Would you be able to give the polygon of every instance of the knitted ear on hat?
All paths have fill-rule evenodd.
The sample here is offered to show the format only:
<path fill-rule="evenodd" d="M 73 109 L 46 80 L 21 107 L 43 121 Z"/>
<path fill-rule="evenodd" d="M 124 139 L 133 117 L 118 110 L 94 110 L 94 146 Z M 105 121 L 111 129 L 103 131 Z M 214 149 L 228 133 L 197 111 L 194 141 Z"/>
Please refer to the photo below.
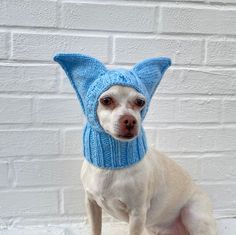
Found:
<path fill-rule="evenodd" d="M 159 58 L 155 58 L 147 59 L 135 65 L 132 70 L 141 80 L 144 84 L 147 90 L 150 95 L 150 97 L 152 97 L 164 74 L 167 69 L 171 64 L 171 60 L 169 58 L 163 57 L 157 57 Z"/>
<path fill-rule="evenodd" d="M 70 80 L 71 83 L 76 92 L 80 102 L 84 112 L 85 110 L 85 106 L 84 101 L 88 90 L 91 84 L 92 83 L 97 79 L 99 75 L 104 74 L 107 70 L 105 66 L 99 61 L 91 57 L 79 54 L 59 54 L 54 57 L 55 61 L 59 63 L 64 70 Z"/>

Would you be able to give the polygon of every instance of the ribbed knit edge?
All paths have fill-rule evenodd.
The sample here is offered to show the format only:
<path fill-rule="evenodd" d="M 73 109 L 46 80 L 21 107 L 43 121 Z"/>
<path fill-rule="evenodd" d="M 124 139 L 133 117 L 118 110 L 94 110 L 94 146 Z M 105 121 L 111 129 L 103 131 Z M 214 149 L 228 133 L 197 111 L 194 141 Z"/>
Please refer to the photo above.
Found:
<path fill-rule="evenodd" d="M 95 166 L 100 168 L 109 169 L 120 169 L 128 167 L 137 163 L 142 160 L 145 155 L 147 150 L 146 139 L 145 133 L 143 129 L 141 129 L 139 134 L 134 140 L 126 142 L 120 141 L 115 139 L 107 133 L 103 132 L 96 131 L 90 124 L 87 124 L 84 129 L 83 141 L 84 147 L 84 156 L 86 160 Z"/>

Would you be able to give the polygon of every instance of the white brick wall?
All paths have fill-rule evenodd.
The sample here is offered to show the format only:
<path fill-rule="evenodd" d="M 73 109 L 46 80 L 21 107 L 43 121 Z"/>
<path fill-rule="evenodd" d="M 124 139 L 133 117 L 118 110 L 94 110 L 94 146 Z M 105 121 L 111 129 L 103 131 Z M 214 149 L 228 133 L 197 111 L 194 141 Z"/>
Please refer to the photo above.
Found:
<path fill-rule="evenodd" d="M 113 4 L 110 5 L 106 4 L 67 3 L 66 3 L 62 3 L 62 28 L 73 29 L 95 30 L 112 31 L 139 32 L 148 32 L 150 33 L 155 31 L 155 7 L 132 6 Z"/>
<path fill-rule="evenodd" d="M 0 0 L 0 226 L 10 225 L 39 224 L 77 222 L 86 214 L 83 203 L 84 196 L 79 177 L 82 158 L 81 134 L 84 117 L 71 87 L 63 72 L 51 59 L 56 52 L 78 52 L 92 55 L 103 61 L 110 67 L 122 66 L 127 67 L 142 59 L 155 56 L 170 56 L 174 64 L 166 74 L 152 102 L 150 111 L 145 122 L 149 142 L 167 153 L 187 169 L 195 180 L 208 192 L 213 201 L 216 215 L 220 217 L 227 216 L 236 216 L 236 98 L 236 0 L 169 0 L 165 1 L 111 0 L 102 1 L 96 0 Z M 55 234 L 71 234 L 68 229 L 64 232 L 53 230 Z"/>
<path fill-rule="evenodd" d="M 58 214 L 58 192 L 56 191 L 49 191 L 45 192 L 39 191 L 34 191 L 30 190 L 32 191 L 21 191 L 1 192 L 0 208 L 1 206 L 0 214 L 1 218 L 8 217 L 25 216 L 54 215 Z"/>
<path fill-rule="evenodd" d="M 9 42 L 8 44 L 10 37 L 9 39 L 9 34 L 6 32 L 0 32 L 0 57 L 1 59 L 5 59 L 8 58 L 9 48 Z"/>
<path fill-rule="evenodd" d="M 0 25 L 17 26 L 30 26 L 37 27 L 35 26 L 44 27 L 55 27 L 56 25 L 57 9 L 57 5 L 56 1 L 47 1 L 39 0 L 35 1 L 31 0 L 32 1 L 24 0 L 1 0 L 0 17 Z"/>
<path fill-rule="evenodd" d="M 235 28 L 236 20 L 234 16 L 236 11 L 229 9 L 225 10 L 224 8 L 219 9 L 207 6 L 206 8 L 200 7 L 192 8 L 188 6 L 186 7 L 168 7 L 170 6 L 161 8 L 161 12 L 162 18 L 161 20 L 160 31 L 164 33 L 182 33 L 205 34 L 218 34 L 235 35 Z"/>
<path fill-rule="evenodd" d="M 168 38 L 165 37 L 163 38 L 158 35 L 150 38 L 136 36 L 134 37 L 121 37 L 119 36 L 115 37 L 114 49 L 115 51 L 114 58 L 114 62 L 119 64 L 134 63 L 145 58 L 150 57 L 154 57 L 160 55 L 165 55 L 171 57 L 173 63 L 181 65 L 182 64 L 190 65 L 191 64 L 201 64 L 203 57 L 203 51 L 204 45 L 202 39 L 194 39 L 190 40 L 186 39 L 177 39 L 172 37 Z"/>

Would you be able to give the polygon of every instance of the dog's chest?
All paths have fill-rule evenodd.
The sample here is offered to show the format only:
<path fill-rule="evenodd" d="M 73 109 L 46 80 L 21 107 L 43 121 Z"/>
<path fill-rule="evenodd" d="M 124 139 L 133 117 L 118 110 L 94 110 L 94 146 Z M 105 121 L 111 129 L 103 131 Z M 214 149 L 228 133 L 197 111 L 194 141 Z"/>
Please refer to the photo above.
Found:
<path fill-rule="evenodd" d="M 120 174 L 112 170 L 100 170 L 85 162 L 82 168 L 81 175 L 82 182 L 87 195 L 91 199 L 96 201 L 99 206 L 103 208 L 106 212 L 115 217 L 119 219 L 127 221 L 127 216 L 128 208 L 126 202 L 125 204 L 126 199 L 125 197 L 126 193 L 123 192 L 127 191 L 129 187 L 130 188 L 129 184 L 129 180 L 124 180 L 124 177 L 119 178 Z"/>
<path fill-rule="evenodd" d="M 113 194 L 114 194 L 112 190 L 113 186 L 113 176 L 112 172 L 106 172 L 101 173 L 98 173 L 90 174 L 90 179 L 84 181 L 84 186 L 87 193 L 88 193 L 97 199 L 99 198 L 102 202 L 103 201 L 108 198 L 113 196 Z"/>

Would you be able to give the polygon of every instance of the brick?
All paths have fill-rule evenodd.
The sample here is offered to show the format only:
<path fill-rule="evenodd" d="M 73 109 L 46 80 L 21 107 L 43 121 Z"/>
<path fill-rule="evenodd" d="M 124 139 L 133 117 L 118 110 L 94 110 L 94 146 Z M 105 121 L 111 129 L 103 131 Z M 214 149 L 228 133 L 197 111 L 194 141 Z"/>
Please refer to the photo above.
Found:
<path fill-rule="evenodd" d="M 195 180 L 199 180 L 200 178 L 200 173 L 199 162 L 197 158 L 193 157 L 177 157 L 173 159 L 183 168 L 187 171 L 194 181 Z"/>
<path fill-rule="evenodd" d="M 232 128 L 225 128 L 219 129 L 218 133 L 217 134 L 216 132 L 217 136 L 215 143 L 215 149 L 218 151 L 224 150 L 227 151 L 236 150 L 235 139 L 236 141 L 236 130 L 233 126 Z M 212 134 L 213 136 L 213 133 Z"/>
<path fill-rule="evenodd" d="M 36 1 L 32 0 L 2 0 L 0 10 L 0 25 L 25 26 L 29 26 L 52 27 L 56 27 L 56 1 L 46 1 L 40 0 Z"/>
<path fill-rule="evenodd" d="M 42 161 L 38 160 L 32 161 L 15 161 L 14 165 L 15 169 L 16 181 L 16 187 L 25 186 L 61 186 L 72 185 L 81 186 L 80 179 L 80 170 L 82 161 L 78 159 L 76 160 L 69 160 L 71 159 L 65 160 L 58 159 L 56 160 L 46 160 Z"/>
<path fill-rule="evenodd" d="M 11 156 L 28 155 L 32 155 L 55 154 L 59 154 L 58 131 L 43 129 L 39 130 L 18 130 L 4 131 L 0 131 L 0 156 Z"/>
<path fill-rule="evenodd" d="M 136 6 L 118 5 L 101 4 L 69 3 L 64 3 L 62 6 L 62 27 L 67 28 L 74 29 L 97 30 L 121 31 L 130 32 L 153 32 L 155 27 L 155 8 L 153 7 Z"/>
<path fill-rule="evenodd" d="M 36 121 L 42 123 L 73 123 L 82 124 L 83 120 L 83 115 L 79 102 L 76 97 L 74 98 L 43 98 L 37 99 L 35 106 L 36 106 Z"/>
<path fill-rule="evenodd" d="M 69 80 L 66 76 L 67 75 L 63 74 L 62 79 L 61 87 L 61 91 L 62 93 L 75 94 L 75 91 L 72 86 Z"/>
<path fill-rule="evenodd" d="M 3 98 L 5 97 L 0 97 L 0 114 L 1 112 L 0 119 L 0 123 L 30 123 L 31 121 L 31 109 L 32 103 L 30 98 L 15 98 L 11 97 Z"/>
<path fill-rule="evenodd" d="M 235 141 L 236 137 L 236 133 L 235 128 L 205 128 L 201 129 L 193 128 L 186 128 L 164 129 L 157 129 L 157 136 L 156 145 L 159 150 L 166 152 L 195 152 L 218 151 L 235 151 L 236 149 Z"/>
<path fill-rule="evenodd" d="M 213 99 L 207 98 L 208 99 L 198 98 L 193 99 L 187 98 L 183 99 L 180 99 L 180 102 L 179 109 L 176 114 L 176 117 L 175 122 L 193 122 L 197 123 L 204 122 L 220 122 L 220 116 L 221 100 L 217 99 Z"/>
<path fill-rule="evenodd" d="M 176 98 L 166 99 L 157 97 L 152 100 L 146 119 L 146 123 L 179 123 L 194 123 L 203 122 L 201 123 L 208 122 L 220 122 L 220 114 L 221 100 L 208 98 L 209 99 L 197 98 L 183 98 L 178 101 Z"/>
<path fill-rule="evenodd" d="M 47 191 L 42 192 L 36 191 L 37 192 L 27 191 L 28 192 L 22 191 L 13 191 L 11 192 L 1 192 L 0 197 L 1 198 L 0 203 L 1 210 L 0 211 L 0 215 L 3 219 L 4 217 L 17 216 L 25 216 L 50 215 L 54 215 L 58 213 L 58 193 L 56 192 L 45 192 Z"/>
<path fill-rule="evenodd" d="M 57 90 L 56 69 L 57 67 L 54 65 L 51 66 L 47 65 L 39 65 L 41 66 L 35 65 L 0 65 L 0 92 L 11 92 L 15 91 L 26 92 L 54 92 Z"/>
<path fill-rule="evenodd" d="M 157 132 L 154 128 L 148 127 L 148 124 L 147 127 L 144 121 L 144 126 L 145 132 L 147 139 L 148 146 L 150 146 L 154 148 L 156 143 L 157 136 Z"/>
<path fill-rule="evenodd" d="M 209 2 L 216 3 L 220 3 L 225 4 L 229 3 L 236 4 L 235 0 L 209 0 Z"/>
<path fill-rule="evenodd" d="M 168 2 L 203 2 L 206 0 L 168 0 Z M 153 0 L 149 0 L 151 1 Z M 164 0 L 164 1 L 165 1 L 166 0 Z"/>
<path fill-rule="evenodd" d="M 232 122 L 236 123 L 236 99 L 232 99 L 230 100 L 228 99 L 223 101 L 223 121 L 226 122 Z"/>
<path fill-rule="evenodd" d="M 8 186 L 8 163 L 6 162 L 0 162 L 0 187 L 4 187 Z"/>
<path fill-rule="evenodd" d="M 7 59 L 8 57 L 8 49 L 9 51 L 8 44 L 9 37 L 8 33 L 2 32 L 0 32 L 0 59 Z"/>
<path fill-rule="evenodd" d="M 207 192 L 211 199 L 215 209 L 221 209 L 225 210 L 235 208 L 236 188 L 236 184 L 231 184 L 224 183 L 220 184 L 203 184 L 201 187 Z"/>
<path fill-rule="evenodd" d="M 207 53 L 206 51 L 207 57 L 207 64 L 214 65 L 236 65 L 236 41 L 225 40 L 223 41 L 216 41 L 211 40 L 213 41 L 208 41 L 207 46 Z"/>
<path fill-rule="evenodd" d="M 201 40 L 194 40 L 172 39 L 164 39 L 160 38 L 156 39 L 140 38 L 133 38 L 117 37 L 115 41 L 115 63 L 135 63 L 138 61 L 145 59 L 149 57 L 154 57 L 165 56 L 171 58 L 173 63 L 178 64 L 201 64 L 202 62 L 203 52 L 202 48 L 203 44 Z"/>
<path fill-rule="evenodd" d="M 149 123 L 162 122 L 167 123 L 171 122 L 175 122 L 175 119 L 176 113 L 178 109 L 178 102 L 175 98 L 169 99 L 160 98 L 158 99 L 154 97 L 150 105 L 149 110 L 146 117 L 145 122 Z"/>
<path fill-rule="evenodd" d="M 85 204 L 85 193 L 83 189 L 65 189 L 64 192 L 64 210 L 65 214 L 71 215 L 78 214 L 82 215 L 86 213 Z"/>
<path fill-rule="evenodd" d="M 166 33 L 185 33 L 218 34 L 222 34 L 235 35 L 235 30 L 236 18 L 234 17 L 236 12 L 235 10 L 229 10 L 207 9 L 204 8 L 202 9 L 182 7 L 161 7 L 161 13 L 162 17 L 160 27 L 160 31 Z"/>
<path fill-rule="evenodd" d="M 228 155 L 224 154 L 223 153 L 221 157 L 213 157 L 215 156 L 201 158 L 201 179 L 207 181 L 211 180 L 214 181 L 227 180 L 236 181 L 236 172 L 235 170 L 236 160 L 234 156 L 227 154 Z"/>
<path fill-rule="evenodd" d="M 33 60 L 48 61 L 52 61 L 55 54 L 60 52 L 73 53 L 77 52 L 90 55 L 98 58 L 106 62 L 108 61 L 108 37 L 98 36 L 93 37 L 91 36 L 76 36 L 57 34 L 43 34 L 17 33 L 13 33 L 13 54 L 12 58 L 18 60 Z"/>
<path fill-rule="evenodd" d="M 17 228 L 8 228 L 3 230 L 3 234 L 0 235 L 4 235 L 40 235 L 64 235 L 64 228 L 56 228 L 52 226 L 51 227 L 43 226 L 39 227 L 41 228 L 36 228 L 36 226 L 20 226 L 22 227 L 17 226 Z"/>
<path fill-rule="evenodd" d="M 236 94 L 236 70 L 219 69 L 203 70 L 174 69 L 173 69 L 169 69 L 162 80 L 158 89 L 158 94 L 202 94 L 212 96 L 210 95 L 227 94 Z"/>
<path fill-rule="evenodd" d="M 65 130 L 63 139 L 63 153 L 66 154 L 76 154 L 80 156 L 84 155 L 83 154 L 83 150 L 82 137 L 83 130 L 81 129 L 68 129 L 66 130 Z"/>

